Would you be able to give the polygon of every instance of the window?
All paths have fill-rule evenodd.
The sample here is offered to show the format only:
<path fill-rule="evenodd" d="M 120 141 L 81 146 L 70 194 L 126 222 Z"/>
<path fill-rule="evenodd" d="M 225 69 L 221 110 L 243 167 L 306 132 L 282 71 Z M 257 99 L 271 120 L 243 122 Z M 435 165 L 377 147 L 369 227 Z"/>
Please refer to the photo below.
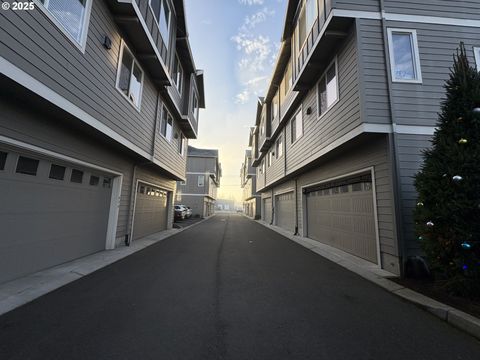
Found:
<path fill-rule="evenodd" d="M 303 119 L 302 110 L 300 110 L 293 118 L 291 122 L 291 142 L 293 143 L 297 141 L 303 134 Z"/>
<path fill-rule="evenodd" d="M 199 106 L 197 93 L 194 90 L 193 94 L 192 103 L 192 112 L 195 119 L 198 120 L 198 106 Z"/>
<path fill-rule="evenodd" d="M 75 169 L 73 169 L 71 175 L 70 181 L 74 183 L 80 183 L 80 185 L 83 181 L 83 172 L 79 170 Z"/>
<path fill-rule="evenodd" d="M 168 48 L 170 25 L 170 19 L 171 13 L 169 5 L 167 0 L 150 0 L 150 6 L 151 8 L 159 28 L 161 36 L 166 47 Z"/>
<path fill-rule="evenodd" d="M 169 141 L 171 141 L 173 129 L 173 119 L 169 112 L 168 111 L 165 106 L 163 106 L 162 111 L 162 115 L 161 126 L 160 130 L 162 135 Z"/>
<path fill-rule="evenodd" d="M 179 148 L 179 152 L 183 157 L 185 154 L 185 149 L 186 139 L 184 135 L 182 134 L 180 135 Z"/>
<path fill-rule="evenodd" d="M 199 175 L 198 178 L 198 187 L 204 187 L 205 177 L 204 175 Z"/>
<path fill-rule="evenodd" d="M 99 180 L 100 180 L 98 176 L 91 175 L 90 178 L 89 185 L 93 186 L 97 186 L 99 184 Z"/>
<path fill-rule="evenodd" d="M 173 71 L 173 81 L 177 89 L 180 94 L 182 93 L 183 81 L 183 69 L 180 63 L 180 61 L 177 53 L 174 58 Z"/>
<path fill-rule="evenodd" d="M 180 185 L 185 186 L 187 184 L 186 180 L 183 181 L 182 182 L 181 180 Z"/>
<path fill-rule="evenodd" d="M 477 70 L 478 71 L 480 71 L 480 47 L 474 47 L 474 53 L 475 59 Z"/>
<path fill-rule="evenodd" d="M 1 152 L 0 150 L 0 170 L 4 170 L 5 168 L 6 161 L 8 153 L 4 152 Z"/>
<path fill-rule="evenodd" d="M 278 98 L 278 91 L 272 100 L 271 110 L 272 112 L 272 119 L 276 119 L 278 116 L 279 109 Z"/>
<path fill-rule="evenodd" d="M 103 180 L 103 188 L 111 188 L 112 182 L 112 178 L 105 177 Z"/>
<path fill-rule="evenodd" d="M 269 151 L 267 157 L 267 166 L 270 167 L 272 163 L 273 153 L 272 151 Z"/>
<path fill-rule="evenodd" d="M 89 12 L 90 0 L 40 0 L 45 10 L 49 14 L 65 33 L 79 45 L 83 47 L 86 39 L 87 19 L 88 21 Z"/>
<path fill-rule="evenodd" d="M 392 81 L 399 82 L 404 82 L 421 83 L 422 81 L 417 39 L 416 32 L 415 30 L 396 29 L 388 29 L 388 37 L 390 57 L 392 78 Z"/>
<path fill-rule="evenodd" d="M 317 0 L 304 0 L 303 7 L 300 13 L 298 20 L 297 26 L 298 52 L 301 50 L 306 39 L 309 34 L 312 27 L 317 17 Z"/>
<path fill-rule="evenodd" d="M 146 190 L 145 186 L 141 185 L 139 187 L 139 193 L 141 194 L 145 194 Z"/>
<path fill-rule="evenodd" d="M 338 100 L 339 96 L 337 68 L 337 61 L 335 60 L 328 68 L 327 70 L 321 78 L 318 84 L 318 115 L 320 116 L 327 112 Z"/>
<path fill-rule="evenodd" d="M 35 176 L 37 173 L 38 168 L 39 164 L 39 160 L 37 160 L 21 156 L 20 156 L 17 163 L 16 172 L 17 173 Z"/>
<path fill-rule="evenodd" d="M 262 160 L 261 171 L 263 175 L 265 172 L 265 160 Z"/>
<path fill-rule="evenodd" d="M 262 114 L 260 129 L 261 136 L 263 136 L 265 133 L 265 116 L 263 115 Z"/>
<path fill-rule="evenodd" d="M 283 139 L 280 137 L 276 142 L 276 157 L 277 159 L 283 156 Z"/>
<path fill-rule="evenodd" d="M 51 179 L 60 180 L 64 180 L 65 177 L 66 167 L 53 164 L 52 164 L 50 169 L 49 178 Z"/>
<path fill-rule="evenodd" d="M 143 77 L 143 72 L 138 63 L 124 43 L 122 43 L 122 50 L 121 50 L 119 67 L 117 77 L 117 89 L 134 105 L 139 109 L 140 109 L 142 91 Z"/>
<path fill-rule="evenodd" d="M 290 60 L 287 66 L 284 77 L 284 94 L 283 92 L 284 97 L 286 96 L 290 89 L 293 84 L 292 71 L 292 64 L 291 60 Z"/>

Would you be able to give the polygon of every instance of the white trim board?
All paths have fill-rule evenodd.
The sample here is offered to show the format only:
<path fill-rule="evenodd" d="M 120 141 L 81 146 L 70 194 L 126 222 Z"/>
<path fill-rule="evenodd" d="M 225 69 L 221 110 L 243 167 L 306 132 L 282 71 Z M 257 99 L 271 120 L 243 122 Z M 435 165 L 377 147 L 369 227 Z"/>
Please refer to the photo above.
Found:
<path fill-rule="evenodd" d="M 339 9 L 333 9 L 332 12 L 333 16 L 342 17 L 351 17 L 356 18 L 380 20 L 383 18 L 389 21 L 410 22 L 432 24 L 447 25 L 469 27 L 480 27 L 480 20 L 476 20 L 457 18 L 430 16 L 413 15 L 396 13 L 382 12 L 359 11 Z"/>
<path fill-rule="evenodd" d="M 46 149 L 27 143 L 0 135 L 0 143 L 2 143 L 20 148 L 47 156 L 59 159 L 68 162 L 94 169 L 114 175 L 111 196 L 108 221 L 105 248 L 107 251 L 115 248 L 117 228 L 122 185 L 123 181 L 123 173 L 97 165 Z"/>

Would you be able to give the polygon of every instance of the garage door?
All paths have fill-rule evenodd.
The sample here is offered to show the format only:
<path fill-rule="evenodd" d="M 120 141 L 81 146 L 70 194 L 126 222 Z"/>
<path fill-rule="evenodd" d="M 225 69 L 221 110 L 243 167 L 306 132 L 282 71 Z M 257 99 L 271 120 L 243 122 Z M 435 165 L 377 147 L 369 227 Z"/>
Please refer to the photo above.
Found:
<path fill-rule="evenodd" d="M 137 194 L 135 206 L 135 210 L 133 230 L 133 240 L 168 229 L 167 228 L 167 198 L 168 192 L 160 188 L 139 182 L 137 188 Z"/>
<path fill-rule="evenodd" d="M 271 223 L 272 221 L 272 199 L 270 198 L 265 198 L 267 199 L 263 199 L 263 220 L 268 223 Z"/>
<path fill-rule="evenodd" d="M 0 212 L 0 282 L 9 280 L 105 249 L 112 187 L 112 176 L 95 170 L 19 151 L 0 148 L 0 197 L 1 201 Z"/>
<path fill-rule="evenodd" d="M 375 263 L 377 263 L 377 252 L 373 194 L 371 176 L 366 175 L 312 188 L 306 190 L 307 208 L 307 227 L 308 237 L 333 246 Z"/>
<path fill-rule="evenodd" d="M 275 196 L 275 221 L 277 226 L 281 227 L 286 230 L 294 232 L 295 228 L 295 208 L 294 191 L 279 195 Z"/>

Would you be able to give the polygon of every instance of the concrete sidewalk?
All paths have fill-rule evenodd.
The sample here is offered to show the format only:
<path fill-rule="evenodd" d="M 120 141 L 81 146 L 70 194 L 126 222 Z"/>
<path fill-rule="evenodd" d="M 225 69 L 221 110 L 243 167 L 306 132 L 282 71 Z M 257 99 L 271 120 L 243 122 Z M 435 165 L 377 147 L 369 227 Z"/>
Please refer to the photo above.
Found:
<path fill-rule="evenodd" d="M 390 292 L 418 306 L 439 318 L 479 339 L 480 339 L 480 319 L 414 291 L 388 279 L 397 276 L 380 268 L 374 264 L 343 251 L 333 247 L 308 238 L 293 235 L 279 227 L 268 224 L 262 220 L 257 222 L 270 229 L 309 249 L 314 252 L 372 282 Z"/>
<path fill-rule="evenodd" d="M 209 218 L 199 220 L 181 228 L 176 228 L 151 235 L 135 241 L 129 246 L 124 246 L 111 250 L 102 251 L 82 258 L 34 273 L 0 285 L 0 315 L 10 311 L 65 285 L 81 278 L 139 251 L 199 224 L 209 219 Z"/>

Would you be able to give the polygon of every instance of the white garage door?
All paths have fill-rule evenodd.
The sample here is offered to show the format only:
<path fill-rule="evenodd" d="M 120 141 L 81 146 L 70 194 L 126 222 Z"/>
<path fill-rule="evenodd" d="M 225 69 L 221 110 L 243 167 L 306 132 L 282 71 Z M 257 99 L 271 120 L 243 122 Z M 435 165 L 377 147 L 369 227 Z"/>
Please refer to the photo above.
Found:
<path fill-rule="evenodd" d="M 277 226 L 281 227 L 286 230 L 293 232 L 295 229 L 295 210 L 294 191 L 275 196 L 275 222 Z"/>
<path fill-rule="evenodd" d="M 270 224 L 272 221 L 272 199 L 270 198 L 265 198 L 267 199 L 263 199 L 263 219 L 265 222 Z"/>
<path fill-rule="evenodd" d="M 137 189 L 133 230 L 133 240 L 135 240 L 167 229 L 167 206 L 168 192 L 160 188 L 139 182 L 137 188 Z"/>
<path fill-rule="evenodd" d="M 365 175 L 315 187 L 306 190 L 307 208 L 307 227 L 308 237 L 333 246 L 375 263 L 377 263 L 377 247 L 372 184 L 370 175 Z"/>
<path fill-rule="evenodd" d="M 113 179 L 111 175 L 102 173 L 95 170 L 12 149 L 0 148 L 0 227 L 1 231 L 0 242 L 0 282 L 9 280 L 105 249 Z"/>

